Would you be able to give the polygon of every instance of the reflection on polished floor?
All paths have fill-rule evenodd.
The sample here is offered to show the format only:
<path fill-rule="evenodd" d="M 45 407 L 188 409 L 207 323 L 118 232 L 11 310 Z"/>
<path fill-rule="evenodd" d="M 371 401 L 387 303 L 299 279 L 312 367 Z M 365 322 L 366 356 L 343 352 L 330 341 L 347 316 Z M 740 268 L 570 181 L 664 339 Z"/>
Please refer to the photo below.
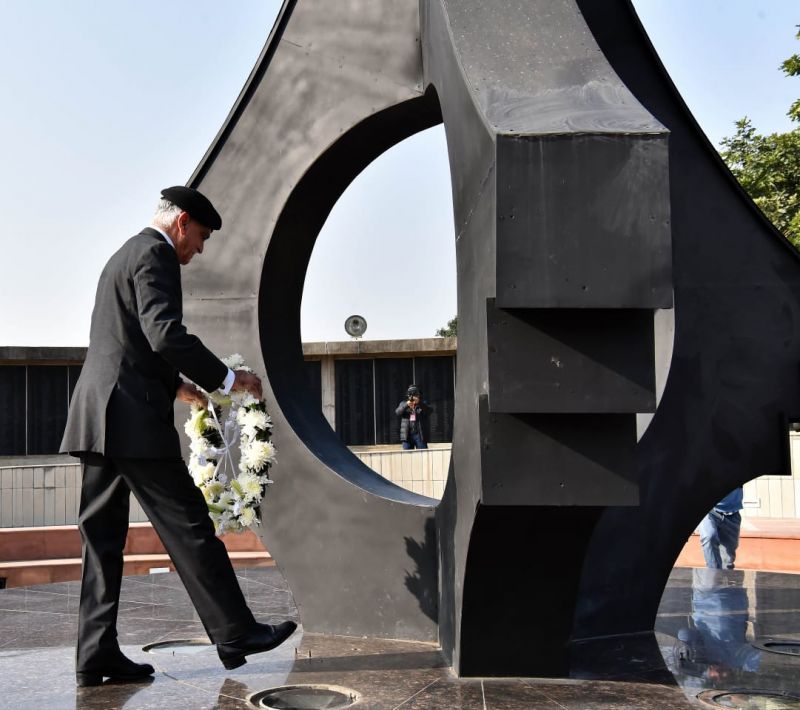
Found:
<path fill-rule="evenodd" d="M 655 633 L 573 643 L 573 670 L 569 679 L 457 679 L 450 673 L 436 647 L 428 644 L 296 633 L 285 645 L 268 654 L 252 657 L 248 664 L 234 671 L 224 671 L 212 647 L 183 654 L 147 654 L 140 649 L 148 643 L 205 636 L 177 574 L 163 574 L 124 578 L 119 626 L 122 649 L 135 660 L 153 662 L 158 672 L 150 683 L 75 689 L 73 653 L 79 583 L 72 582 L 0 591 L 0 706 L 11 708 L 189 708 L 248 709 L 247 695 L 272 687 L 290 684 L 329 684 L 353 689 L 362 696 L 357 708 L 537 709 L 644 708 L 663 709 L 705 707 L 696 697 L 704 690 L 756 690 L 800 696 L 800 656 L 774 653 L 757 648 L 758 643 L 776 638 L 800 642 L 800 576 L 774 573 L 675 569 L 663 598 Z M 243 589 L 258 619 L 273 621 L 296 617 L 297 612 L 285 582 L 276 568 L 238 570 Z M 724 705 L 728 707 L 793 707 L 789 697 L 777 704 Z"/>

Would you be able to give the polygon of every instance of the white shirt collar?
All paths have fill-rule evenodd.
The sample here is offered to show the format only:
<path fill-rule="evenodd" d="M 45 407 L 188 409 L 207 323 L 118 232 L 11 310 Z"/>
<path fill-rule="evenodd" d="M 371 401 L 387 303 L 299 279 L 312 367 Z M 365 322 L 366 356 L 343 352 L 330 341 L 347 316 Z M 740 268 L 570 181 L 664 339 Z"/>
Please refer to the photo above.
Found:
<path fill-rule="evenodd" d="M 158 232 L 175 250 L 175 245 L 169 235 L 157 227 L 150 225 L 150 228 Z"/>

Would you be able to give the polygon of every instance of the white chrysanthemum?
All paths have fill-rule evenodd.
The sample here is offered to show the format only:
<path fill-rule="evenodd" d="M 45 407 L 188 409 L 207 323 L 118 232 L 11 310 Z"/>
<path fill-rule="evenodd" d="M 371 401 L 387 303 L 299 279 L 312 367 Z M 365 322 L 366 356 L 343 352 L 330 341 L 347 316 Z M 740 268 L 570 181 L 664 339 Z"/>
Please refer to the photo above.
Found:
<path fill-rule="evenodd" d="M 259 471 L 274 460 L 275 456 L 275 450 L 271 442 L 259 441 L 252 441 L 242 452 L 241 462 L 247 470 Z M 242 469 L 242 464 L 239 468 Z"/>
<path fill-rule="evenodd" d="M 257 440 L 273 427 L 264 403 L 245 391 L 232 392 L 227 396 L 215 390 L 209 397 L 224 414 L 218 414 L 221 426 L 217 424 L 210 409 L 193 407 L 184 428 L 190 440 L 191 457 L 189 463 L 190 472 L 205 498 L 218 535 L 228 532 L 239 532 L 258 523 L 257 513 L 264 486 L 273 483 L 266 474 L 269 465 L 275 461 L 276 452 L 272 443 Z M 237 445 L 240 452 L 239 475 L 234 477 L 235 471 L 229 469 L 228 447 Z M 225 364 L 232 369 L 252 372 L 239 353 L 224 359 Z M 220 446 L 211 446 L 205 437 L 215 431 L 219 432 L 223 442 Z"/>
<path fill-rule="evenodd" d="M 252 409 L 240 408 L 237 413 L 237 422 L 240 426 L 249 425 L 264 429 L 272 428 L 272 421 L 270 416 L 262 409 Z"/>
<path fill-rule="evenodd" d="M 198 457 L 213 458 L 213 452 L 204 439 L 199 438 L 197 439 L 192 439 L 190 443 L 190 450 L 194 455 Z"/>
<path fill-rule="evenodd" d="M 250 473 L 243 473 L 238 476 L 237 480 L 245 499 L 254 500 L 261 497 L 262 489 L 262 485 L 258 477 Z"/>
<path fill-rule="evenodd" d="M 244 527 L 249 527 L 255 524 L 258 520 L 256 514 L 256 508 L 248 506 L 242 509 L 239 515 L 239 520 L 240 524 Z"/>
<path fill-rule="evenodd" d="M 244 410 L 244 415 L 239 418 L 239 423 L 244 427 L 250 427 L 262 429 L 267 429 L 267 415 L 262 411 L 256 409 L 254 410 Z"/>
<path fill-rule="evenodd" d="M 240 406 L 245 407 L 249 407 L 250 405 L 257 404 L 260 400 L 256 399 L 253 395 L 246 391 L 239 393 L 241 397 L 239 401 Z"/>

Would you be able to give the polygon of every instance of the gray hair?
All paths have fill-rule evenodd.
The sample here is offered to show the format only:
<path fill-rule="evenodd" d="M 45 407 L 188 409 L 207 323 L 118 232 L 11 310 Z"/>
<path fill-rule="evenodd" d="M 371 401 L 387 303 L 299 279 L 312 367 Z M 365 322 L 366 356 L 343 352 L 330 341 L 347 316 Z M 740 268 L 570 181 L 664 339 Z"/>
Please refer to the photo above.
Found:
<path fill-rule="evenodd" d="M 170 228 L 175 220 L 180 214 L 184 210 L 167 199 L 161 198 L 158 202 L 154 216 L 152 220 L 153 225 L 165 231 Z"/>

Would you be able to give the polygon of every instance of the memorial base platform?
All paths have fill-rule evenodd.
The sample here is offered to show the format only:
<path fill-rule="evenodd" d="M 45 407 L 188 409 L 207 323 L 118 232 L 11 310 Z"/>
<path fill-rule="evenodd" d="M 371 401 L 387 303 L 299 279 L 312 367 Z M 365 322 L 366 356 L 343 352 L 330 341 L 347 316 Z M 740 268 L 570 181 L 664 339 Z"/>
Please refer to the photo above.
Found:
<path fill-rule="evenodd" d="M 305 698 L 323 697 L 332 687 L 352 694 L 358 710 L 401 708 L 568 710 L 599 708 L 610 710 L 638 708 L 666 709 L 711 707 L 702 699 L 719 698 L 723 707 L 800 707 L 800 657 L 792 654 L 793 642 L 800 644 L 800 576 L 761 572 L 675 569 L 663 597 L 655 633 L 587 640 L 571 644 L 572 666 L 569 678 L 456 678 L 435 644 L 311 634 L 300 629 L 281 648 L 252 657 L 244 667 L 226 672 L 209 644 L 178 576 L 171 572 L 123 579 L 118 637 L 125 653 L 137 661 L 153 663 L 157 671 L 150 682 L 75 688 L 74 656 L 79 586 L 77 581 L 0 590 L 0 628 L 4 629 L 0 651 L 2 706 L 12 708 L 153 708 L 242 710 L 254 707 L 267 689 L 283 686 L 312 686 Z M 258 619 L 274 622 L 298 617 L 292 596 L 278 569 L 271 568 L 237 570 L 243 591 Z M 773 704 L 736 704 L 750 692 L 759 693 Z M 767 640 L 782 639 L 783 654 L 763 649 Z M 146 653 L 144 646 L 162 643 Z"/>

